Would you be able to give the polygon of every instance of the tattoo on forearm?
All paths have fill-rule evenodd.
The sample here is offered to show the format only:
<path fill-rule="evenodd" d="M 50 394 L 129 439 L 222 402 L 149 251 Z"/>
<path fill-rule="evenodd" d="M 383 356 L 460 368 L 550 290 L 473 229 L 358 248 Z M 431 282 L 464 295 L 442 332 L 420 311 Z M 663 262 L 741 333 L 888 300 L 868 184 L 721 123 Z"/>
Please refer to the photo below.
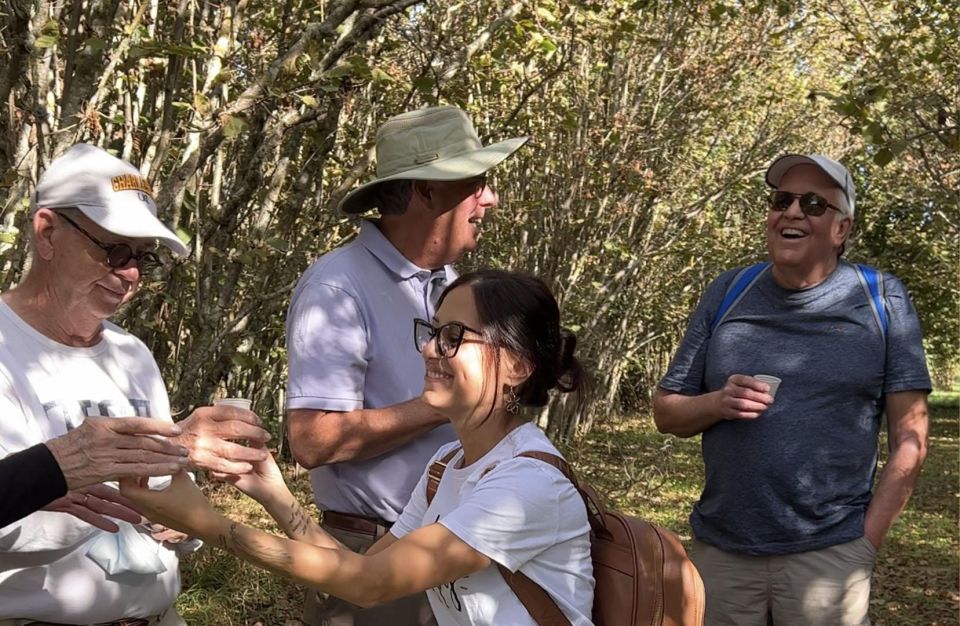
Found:
<path fill-rule="evenodd" d="M 284 540 L 274 536 L 258 537 L 249 533 L 241 534 L 238 529 L 238 524 L 234 521 L 230 527 L 230 538 L 237 551 L 240 551 L 252 557 L 266 567 L 285 571 L 293 563 L 289 552 L 283 544 Z"/>
<path fill-rule="evenodd" d="M 311 521 L 308 514 L 298 502 L 292 502 L 289 518 L 287 523 L 288 535 L 292 538 L 296 539 L 302 537 L 307 534 Z"/>

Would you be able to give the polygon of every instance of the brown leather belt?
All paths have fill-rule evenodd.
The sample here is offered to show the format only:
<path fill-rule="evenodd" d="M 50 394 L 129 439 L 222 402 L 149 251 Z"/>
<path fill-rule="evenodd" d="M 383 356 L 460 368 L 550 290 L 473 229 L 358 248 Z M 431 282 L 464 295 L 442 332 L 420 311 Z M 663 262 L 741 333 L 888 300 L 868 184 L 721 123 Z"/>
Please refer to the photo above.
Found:
<path fill-rule="evenodd" d="M 381 519 L 341 513 L 333 511 L 323 511 L 322 524 L 329 526 L 335 529 L 363 534 L 376 538 L 383 536 L 393 524 Z"/>
<path fill-rule="evenodd" d="M 114 622 L 104 622 L 99 624 L 95 624 L 95 626 L 150 626 L 150 620 L 139 617 L 125 617 Z M 30 622 L 25 626 L 71 626 L 68 624 L 55 624 L 52 622 Z"/>

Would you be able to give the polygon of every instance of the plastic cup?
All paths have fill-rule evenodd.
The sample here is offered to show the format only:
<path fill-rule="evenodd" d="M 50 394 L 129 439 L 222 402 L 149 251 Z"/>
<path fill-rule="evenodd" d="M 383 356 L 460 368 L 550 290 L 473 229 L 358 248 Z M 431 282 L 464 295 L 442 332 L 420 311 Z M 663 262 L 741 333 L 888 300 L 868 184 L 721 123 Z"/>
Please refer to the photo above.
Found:
<path fill-rule="evenodd" d="M 251 400 L 243 398 L 222 398 L 214 401 L 214 406 L 229 406 L 251 411 Z"/>
<path fill-rule="evenodd" d="M 782 380 L 776 376 L 760 374 L 762 375 L 754 375 L 754 378 L 769 385 L 769 395 L 774 398 L 775 398 Z"/>

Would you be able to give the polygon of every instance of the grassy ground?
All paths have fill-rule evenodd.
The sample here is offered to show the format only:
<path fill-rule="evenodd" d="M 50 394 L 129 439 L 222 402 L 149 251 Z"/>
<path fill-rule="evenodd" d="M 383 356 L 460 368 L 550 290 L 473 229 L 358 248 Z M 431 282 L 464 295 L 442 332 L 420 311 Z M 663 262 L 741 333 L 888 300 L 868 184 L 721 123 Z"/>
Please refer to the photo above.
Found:
<path fill-rule="evenodd" d="M 958 625 L 960 554 L 958 533 L 958 490 L 960 454 L 960 392 L 933 396 L 929 455 L 914 497 L 880 552 L 874 579 L 871 613 L 874 626 Z M 702 477 L 698 438 L 683 440 L 658 434 L 648 420 L 635 420 L 600 428 L 567 452 L 569 457 L 597 490 L 624 511 L 636 514 L 669 528 L 688 541 L 687 514 L 699 494 Z M 296 624 L 304 592 L 291 583 L 260 571 L 216 549 L 206 548 L 182 562 L 183 590 L 178 605 L 188 624 L 202 626 L 288 626 Z M 276 529 L 258 507 L 228 488 L 211 485 L 205 487 L 219 508 L 235 518 L 265 529 Z M 303 502 L 311 501 L 306 472 L 291 472 L 288 477 Z"/>

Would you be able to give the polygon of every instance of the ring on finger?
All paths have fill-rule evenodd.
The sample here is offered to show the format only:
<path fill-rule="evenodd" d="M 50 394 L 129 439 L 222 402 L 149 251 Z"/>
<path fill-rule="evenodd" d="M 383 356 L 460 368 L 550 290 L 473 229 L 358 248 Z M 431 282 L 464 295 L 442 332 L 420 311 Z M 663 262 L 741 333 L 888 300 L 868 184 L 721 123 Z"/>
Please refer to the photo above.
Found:
<path fill-rule="evenodd" d="M 82 502 L 81 500 L 81 504 L 84 506 L 87 506 L 87 502 L 90 496 L 88 493 L 85 493 Z"/>

